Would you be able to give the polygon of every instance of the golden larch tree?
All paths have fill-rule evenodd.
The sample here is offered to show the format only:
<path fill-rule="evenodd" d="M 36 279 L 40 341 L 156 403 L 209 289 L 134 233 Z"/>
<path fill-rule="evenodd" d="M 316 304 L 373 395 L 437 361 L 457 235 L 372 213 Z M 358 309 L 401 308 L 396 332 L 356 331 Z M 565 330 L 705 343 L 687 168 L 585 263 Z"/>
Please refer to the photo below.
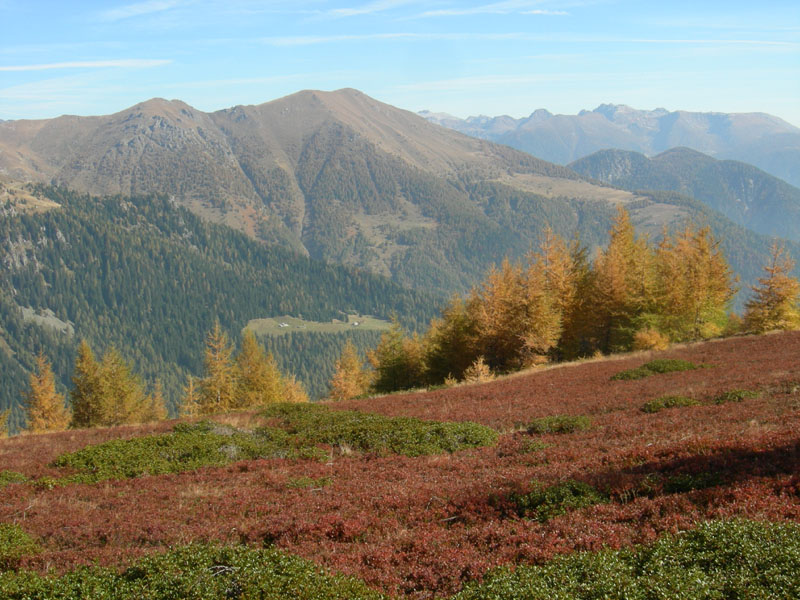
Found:
<path fill-rule="evenodd" d="M 102 403 L 100 395 L 100 366 L 96 359 L 92 350 L 86 340 L 82 340 L 79 345 L 72 377 L 73 387 L 70 393 L 72 409 L 72 416 L 71 427 L 91 427 L 99 425 L 102 419 Z"/>
<path fill-rule="evenodd" d="M 149 403 L 140 379 L 133 371 L 116 347 L 112 346 L 104 355 L 100 364 L 99 379 L 99 393 L 101 404 L 101 419 L 98 425 L 109 426 L 142 422 L 149 419 Z"/>
<path fill-rule="evenodd" d="M 23 393 L 23 399 L 26 411 L 27 421 L 27 430 L 32 433 L 39 433 L 51 431 L 60 431 L 66 429 L 69 424 L 71 417 L 64 403 L 64 396 L 56 392 L 54 376 L 50 362 L 41 351 L 36 358 L 36 370 L 29 375 L 29 389 Z"/>
<path fill-rule="evenodd" d="M 178 410 L 178 415 L 181 417 L 193 417 L 200 414 L 199 395 L 200 390 L 196 384 L 195 379 L 192 375 L 188 375 L 186 384 L 183 389 L 183 393 Z"/>
<path fill-rule="evenodd" d="M 758 285 L 752 288 L 753 296 L 747 303 L 744 318 L 745 329 L 754 332 L 763 332 L 771 330 L 787 330 L 800 328 L 800 306 L 798 302 L 800 295 L 800 282 L 790 274 L 794 266 L 794 262 L 783 247 L 776 243 L 772 245 L 770 261 L 763 268 L 767 276 L 758 279 Z"/>
<path fill-rule="evenodd" d="M 247 408 L 259 406 L 281 401 L 282 378 L 276 362 L 272 354 L 267 354 L 259 343 L 251 330 L 245 330 L 240 351 L 235 359 L 238 371 L 238 389 L 233 408 Z"/>
<path fill-rule="evenodd" d="M 236 405 L 235 400 L 238 378 L 236 371 L 236 366 L 232 359 L 233 349 L 228 337 L 221 327 L 219 321 L 216 321 L 214 326 L 207 336 L 204 363 L 205 373 L 200 385 L 199 406 L 201 415 L 230 410 Z"/>
<path fill-rule="evenodd" d="M 359 357 L 356 348 L 348 338 L 341 354 L 335 365 L 335 371 L 329 383 L 330 399 L 338 401 L 347 400 L 367 394 L 371 381 L 370 374 Z"/>
<path fill-rule="evenodd" d="M 164 420 L 168 417 L 168 413 L 165 400 L 163 394 L 163 389 L 160 380 L 156 380 L 153 390 L 147 397 L 144 404 L 144 410 L 141 416 L 140 421 L 144 423 L 154 422 Z"/>

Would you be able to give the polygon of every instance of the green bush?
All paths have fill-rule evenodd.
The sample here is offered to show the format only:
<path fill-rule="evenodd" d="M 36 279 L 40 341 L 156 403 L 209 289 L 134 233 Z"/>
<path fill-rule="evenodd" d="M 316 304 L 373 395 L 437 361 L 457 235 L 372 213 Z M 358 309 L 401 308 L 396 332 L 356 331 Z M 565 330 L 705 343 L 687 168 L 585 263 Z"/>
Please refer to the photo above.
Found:
<path fill-rule="evenodd" d="M 406 417 L 391 418 L 375 414 L 356 411 L 332 410 L 324 406 L 309 404 L 278 404 L 265 409 L 264 416 L 275 420 L 279 426 L 293 436 L 300 445 L 326 444 L 370 453 L 387 454 L 391 453 L 412 456 L 435 454 L 495 444 L 498 438 L 498 432 L 479 424 L 468 422 L 435 422 Z"/>
<path fill-rule="evenodd" d="M 16 568 L 19 562 L 23 557 L 35 554 L 39 551 L 38 545 L 31 536 L 26 533 L 19 525 L 7 523 L 0 523 L 0 573 L 4 570 Z"/>
<path fill-rule="evenodd" d="M 457 451 L 462 449 L 495 444 L 498 433 L 479 424 L 430 422 L 409 418 L 391 418 L 353 411 L 334 411 L 323 406 L 306 404 L 279 404 L 268 408 L 264 414 L 279 426 L 261 428 L 251 432 L 237 430 L 229 426 L 207 421 L 194 424 L 177 424 L 171 433 L 121 440 L 115 440 L 62 455 L 54 462 L 54 466 L 74 469 L 79 473 L 56 480 L 40 480 L 37 484 L 91 483 L 107 479 L 117 479 L 186 471 L 208 466 L 221 466 L 234 461 L 259 458 L 289 458 L 324 459 L 329 455 L 318 445 L 325 444 L 355 450 L 385 454 L 393 453 L 414 456 Z"/>
<path fill-rule="evenodd" d="M 89 598 L 93 600 L 177 600 L 181 599 L 204 600 L 241 599 L 282 600 L 289 598 L 300 600 L 375 600 L 386 598 L 355 579 L 329 575 L 309 561 L 272 549 L 256 549 L 249 547 L 224 547 L 196 544 L 143 558 L 120 572 L 100 567 L 85 567 L 59 577 L 40 576 L 32 573 L 0 573 L 0 596 L 5 600 L 79 600 Z"/>
<path fill-rule="evenodd" d="M 717 486 L 723 484 L 723 479 L 718 473 L 700 473 L 698 474 L 680 474 L 668 477 L 664 482 L 663 491 L 668 494 L 675 493 L 684 493 L 696 490 Z"/>
<path fill-rule="evenodd" d="M 757 398 L 760 392 L 742 389 L 735 389 L 723 393 L 714 398 L 713 403 L 719 405 L 731 402 L 739 402 L 749 398 Z"/>
<path fill-rule="evenodd" d="M 528 516 L 536 519 L 541 522 L 545 522 L 554 517 L 570 511 L 601 503 L 607 502 L 608 498 L 587 483 L 570 479 L 550 486 L 545 486 L 539 482 L 533 481 L 533 490 L 525 494 L 514 494 L 510 498 L 520 516 Z"/>
<path fill-rule="evenodd" d="M 708 367 L 705 365 L 697 365 L 689 361 L 678 359 L 658 359 L 649 362 L 637 368 L 623 371 L 618 373 L 611 377 L 612 380 L 636 380 L 659 374 L 692 370 Z"/>
<path fill-rule="evenodd" d="M 561 434 L 565 434 L 588 429 L 591 425 L 591 419 L 586 416 L 555 415 L 537 419 L 530 423 L 527 428 L 528 433 L 535 434 L 546 434 L 550 433 Z"/>
<path fill-rule="evenodd" d="M 675 395 L 671 395 L 667 396 L 663 396 L 647 402 L 641 407 L 641 411 L 648 413 L 655 413 L 664 409 L 678 407 L 695 406 L 700 404 L 698 401 L 688 397 Z"/>
<path fill-rule="evenodd" d="M 654 544 L 626 550 L 579 553 L 557 558 L 543 565 L 499 569 L 485 578 L 483 582 L 470 585 L 450 600 L 651 600 L 704 600 L 713 599 L 762 600 L 786 600 L 800 597 L 800 525 L 767 523 L 748 521 L 718 521 L 701 524 L 696 530 L 662 538 Z"/>
<path fill-rule="evenodd" d="M 27 481 L 27 477 L 20 473 L 13 471 L 8 470 L 0 471 L 0 489 L 10 484 L 15 483 L 21 483 Z"/>

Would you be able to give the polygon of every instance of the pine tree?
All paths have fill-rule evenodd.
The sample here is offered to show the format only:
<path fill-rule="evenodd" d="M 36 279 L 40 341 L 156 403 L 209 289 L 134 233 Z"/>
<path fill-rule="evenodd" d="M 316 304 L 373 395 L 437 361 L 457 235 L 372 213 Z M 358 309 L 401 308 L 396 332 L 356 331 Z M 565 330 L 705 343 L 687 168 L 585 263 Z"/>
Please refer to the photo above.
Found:
<path fill-rule="evenodd" d="M 744 318 L 744 326 L 747 331 L 762 332 L 773 330 L 787 330 L 800 328 L 800 282 L 789 274 L 794 266 L 794 262 L 783 247 L 775 243 L 772 247 L 769 263 L 762 268 L 768 276 L 758 279 L 758 285 L 753 287 L 753 296 L 747 303 Z"/>
<path fill-rule="evenodd" d="M 432 320 L 424 339 L 426 372 L 430 383 L 439 384 L 449 377 L 457 380 L 462 379 L 466 370 L 479 356 L 479 342 L 475 315 L 469 310 L 464 300 L 456 295 L 443 310 L 441 318 Z"/>
<path fill-rule="evenodd" d="M 102 403 L 100 395 L 100 366 L 86 340 L 82 340 L 79 345 L 72 378 L 73 388 L 70 392 L 72 407 L 72 416 L 71 427 L 91 427 L 99 425 L 102 420 Z"/>
<path fill-rule="evenodd" d="M 234 408 L 247 408 L 259 406 L 281 401 L 281 375 L 274 358 L 271 354 L 266 354 L 263 348 L 257 341 L 252 331 L 246 330 L 244 334 L 240 351 L 237 356 L 236 362 L 238 369 L 238 389 Z"/>
<path fill-rule="evenodd" d="M 0 413 L 0 439 L 8 438 L 9 434 L 9 430 L 8 423 L 10 415 L 11 409 L 7 409 Z"/>
<path fill-rule="evenodd" d="M 425 382 L 425 355 L 421 341 L 418 337 L 407 337 L 398 323 L 394 321 L 389 331 L 383 334 L 376 348 L 369 353 L 367 357 L 375 372 L 375 377 L 372 385 L 374 390 L 378 392 L 387 392 L 423 386 Z"/>
<path fill-rule="evenodd" d="M 232 359 L 233 350 L 228 337 L 217 321 L 206 339 L 206 348 L 204 362 L 205 374 L 201 382 L 199 400 L 200 414 L 207 414 L 226 411 L 236 406 L 235 397 L 237 389 L 237 379 L 236 369 Z"/>
<path fill-rule="evenodd" d="M 36 358 L 36 371 L 30 374 L 29 381 L 29 388 L 23 395 L 27 416 L 27 430 L 32 433 L 38 433 L 50 431 L 60 431 L 66 429 L 70 421 L 70 416 L 64 404 L 64 397 L 56 392 L 54 377 L 50 363 L 41 351 Z"/>
<path fill-rule="evenodd" d="M 364 395 L 368 391 L 370 384 L 370 375 L 365 368 L 363 363 L 358 356 L 356 349 L 352 342 L 348 339 L 335 366 L 335 371 L 329 384 L 330 391 L 329 395 L 332 400 L 341 401 Z"/>

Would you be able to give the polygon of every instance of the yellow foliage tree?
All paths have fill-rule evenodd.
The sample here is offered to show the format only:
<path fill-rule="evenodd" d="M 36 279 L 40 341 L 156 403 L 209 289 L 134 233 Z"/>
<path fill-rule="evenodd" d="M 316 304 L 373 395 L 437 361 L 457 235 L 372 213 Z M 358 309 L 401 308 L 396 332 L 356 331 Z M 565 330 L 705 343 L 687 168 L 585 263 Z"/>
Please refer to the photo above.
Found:
<path fill-rule="evenodd" d="M 233 408 L 248 408 L 281 401 L 281 397 L 283 384 L 281 375 L 274 358 L 271 354 L 266 354 L 263 348 L 257 341 L 252 331 L 245 330 L 240 351 L 236 359 L 238 378 L 238 388 Z"/>
<path fill-rule="evenodd" d="M 351 341 L 348 339 L 335 366 L 335 371 L 329 384 L 330 391 L 329 395 L 332 400 L 341 401 L 361 396 L 367 393 L 371 382 L 371 378 Z"/>
<path fill-rule="evenodd" d="M 32 433 L 38 433 L 52 431 L 60 431 L 66 429 L 70 421 L 70 415 L 64 404 L 64 397 L 56 392 L 54 377 L 50 363 L 41 351 L 36 358 L 36 369 L 29 377 L 29 389 L 22 394 L 27 414 L 27 430 Z"/>
<path fill-rule="evenodd" d="M 744 326 L 747 331 L 762 332 L 774 330 L 800 329 L 800 306 L 798 302 L 800 295 L 800 282 L 789 274 L 794 267 L 794 263 L 783 246 L 773 244 L 769 263 L 762 268 L 766 273 L 766 277 L 759 278 L 758 285 L 753 287 L 753 296 L 747 303 L 744 318 Z"/>
<path fill-rule="evenodd" d="M 183 389 L 183 396 L 180 403 L 178 413 L 182 417 L 193 417 L 200 414 L 199 395 L 199 391 L 198 387 L 195 383 L 195 379 L 191 374 L 187 378 L 187 382 Z"/>
<path fill-rule="evenodd" d="M 309 402 L 309 398 L 302 384 L 296 380 L 295 376 L 287 376 L 282 378 L 282 392 L 281 401 L 292 403 L 305 403 Z"/>
<path fill-rule="evenodd" d="M 113 426 L 132 423 L 139 423 L 148 418 L 148 400 L 145 394 L 140 378 L 132 372 L 130 365 L 125 361 L 117 349 L 112 346 L 103 356 L 100 366 L 100 395 L 102 406 L 101 412 L 102 416 L 99 425 L 106 426 Z"/>
<path fill-rule="evenodd" d="M 199 405 L 199 413 L 208 414 L 230 410 L 236 406 L 236 395 L 238 378 L 235 365 L 232 359 L 233 349 L 226 333 L 222 329 L 218 320 L 206 339 L 206 348 L 204 360 L 205 374 L 200 384 Z"/>
<path fill-rule="evenodd" d="M 153 391 L 145 400 L 143 413 L 140 419 L 141 423 L 146 423 L 158 421 L 166 419 L 168 415 L 164 398 L 162 385 L 160 381 L 156 380 Z"/>
<path fill-rule="evenodd" d="M 91 427 L 98 426 L 102 421 L 102 400 L 100 396 L 100 366 L 95 358 L 94 354 L 86 340 L 82 340 L 79 344 L 72 379 L 73 387 L 70 393 L 72 408 L 72 416 L 71 427 Z"/>
<path fill-rule="evenodd" d="M 8 421 L 10 416 L 10 409 L 6 409 L 6 410 L 0 413 L 0 439 L 7 438 L 9 433 Z"/>

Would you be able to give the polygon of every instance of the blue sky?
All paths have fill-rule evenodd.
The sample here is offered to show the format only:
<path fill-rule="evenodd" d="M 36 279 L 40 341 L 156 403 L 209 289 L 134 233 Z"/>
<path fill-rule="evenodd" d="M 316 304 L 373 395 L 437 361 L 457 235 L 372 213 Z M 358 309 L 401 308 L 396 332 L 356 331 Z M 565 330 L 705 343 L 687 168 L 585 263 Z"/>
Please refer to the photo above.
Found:
<path fill-rule="evenodd" d="M 380 100 L 412 111 L 428 109 L 464 117 L 477 114 L 524 116 L 539 108 L 569 115 L 610 101 L 635 107 L 731 112 L 761 111 L 775 114 L 800 127 L 800 1 L 727 1 L 661 2 L 616 0 L 521 0 L 458 2 L 443 0 L 341 0 L 333 2 L 306 0 L 145 0 L 140 2 L 0 0 L 0 119 L 47 118 L 65 114 L 109 114 L 151 97 L 179 98 L 206 112 L 241 104 L 258 104 L 304 89 L 357 88 Z"/>

